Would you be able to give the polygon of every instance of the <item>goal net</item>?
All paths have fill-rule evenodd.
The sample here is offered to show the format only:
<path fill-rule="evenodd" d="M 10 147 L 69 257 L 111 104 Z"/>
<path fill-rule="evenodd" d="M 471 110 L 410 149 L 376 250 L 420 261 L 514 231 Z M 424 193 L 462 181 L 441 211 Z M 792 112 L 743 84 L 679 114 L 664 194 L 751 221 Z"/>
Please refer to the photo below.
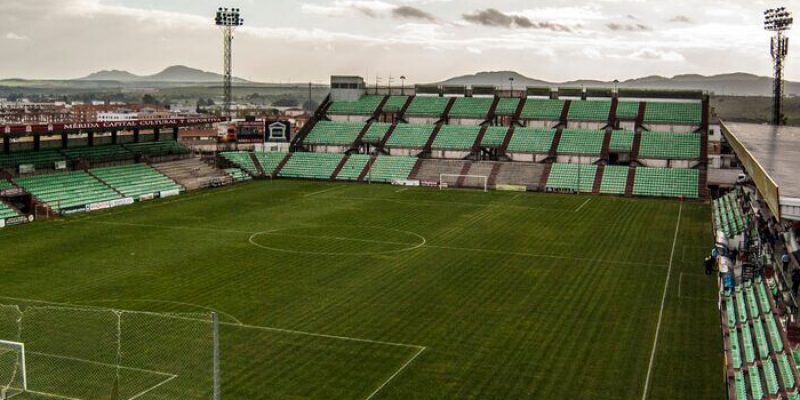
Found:
<path fill-rule="evenodd" d="M 91 307 L 48 305 L 0 305 L 0 380 L 1 400 L 25 393 L 22 397 L 53 398 L 80 400 L 190 399 L 207 400 L 213 397 L 213 325 L 211 314 L 169 314 L 108 309 Z"/>
<path fill-rule="evenodd" d="M 481 189 L 486 193 L 488 190 L 488 176 L 476 175 L 443 174 L 440 174 L 439 181 L 439 189 L 456 188 L 476 188 Z"/>
<path fill-rule="evenodd" d="M 0 400 L 7 400 L 25 392 L 27 386 L 24 344 L 15 342 L 0 340 Z"/>

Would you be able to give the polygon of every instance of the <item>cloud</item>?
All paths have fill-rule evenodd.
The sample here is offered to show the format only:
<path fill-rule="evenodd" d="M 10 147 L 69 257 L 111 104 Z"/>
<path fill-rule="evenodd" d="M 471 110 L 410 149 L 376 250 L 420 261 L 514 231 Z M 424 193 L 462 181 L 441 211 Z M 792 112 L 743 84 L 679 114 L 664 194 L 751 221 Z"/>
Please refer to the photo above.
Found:
<path fill-rule="evenodd" d="M 355 11 L 365 16 L 372 18 L 377 18 L 384 14 L 393 10 L 395 6 L 389 3 L 379 0 L 335 0 L 329 5 L 322 5 L 306 3 L 300 7 L 301 12 L 308 14 L 322 15 L 327 16 L 343 16 L 348 15 Z"/>
<path fill-rule="evenodd" d="M 683 15 L 678 15 L 669 19 L 669 22 L 676 23 L 684 23 L 689 24 L 693 23 L 693 21 L 690 17 Z"/>
<path fill-rule="evenodd" d="M 634 24 L 627 24 L 613 23 L 614 22 L 606 24 L 607 28 L 612 31 L 640 32 L 649 31 L 653 30 L 651 28 L 645 25 L 640 23 Z"/>
<path fill-rule="evenodd" d="M 685 57 L 681 54 L 675 51 L 665 51 L 657 49 L 647 48 L 643 48 L 631 54 L 627 58 L 635 60 L 653 61 L 674 62 L 682 62 L 686 61 Z"/>
<path fill-rule="evenodd" d="M 437 19 L 431 14 L 425 11 L 415 7 L 409 6 L 400 6 L 391 11 L 394 18 L 416 19 L 429 21 L 434 23 Z"/>
<path fill-rule="evenodd" d="M 4 39 L 18 41 L 23 41 L 30 40 L 29 37 L 12 32 L 9 32 L 4 35 L 3 36 Z"/>
<path fill-rule="evenodd" d="M 468 22 L 475 24 L 491 27 L 518 28 L 529 29 L 537 29 L 548 30 L 558 32 L 572 32 L 571 28 L 565 25 L 551 22 L 544 22 L 534 21 L 527 17 L 522 15 L 506 14 L 496 9 L 490 8 L 483 10 L 478 10 L 472 13 L 466 13 L 461 16 Z"/>

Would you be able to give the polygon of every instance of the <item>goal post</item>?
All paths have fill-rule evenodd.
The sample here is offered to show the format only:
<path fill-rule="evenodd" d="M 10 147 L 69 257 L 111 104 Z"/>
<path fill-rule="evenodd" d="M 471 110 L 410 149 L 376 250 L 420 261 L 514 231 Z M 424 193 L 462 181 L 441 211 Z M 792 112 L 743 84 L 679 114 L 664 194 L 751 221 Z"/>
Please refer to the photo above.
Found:
<path fill-rule="evenodd" d="M 484 175 L 472 175 L 450 174 L 440 174 L 439 179 L 439 189 L 441 190 L 452 187 L 457 188 L 477 188 L 481 189 L 485 192 L 488 192 L 488 181 L 489 177 Z"/>
<path fill-rule="evenodd" d="M 25 353 L 25 347 L 23 343 L 0 340 L 0 400 L 5 400 L 10 399 L 27 391 L 27 377 Z"/>

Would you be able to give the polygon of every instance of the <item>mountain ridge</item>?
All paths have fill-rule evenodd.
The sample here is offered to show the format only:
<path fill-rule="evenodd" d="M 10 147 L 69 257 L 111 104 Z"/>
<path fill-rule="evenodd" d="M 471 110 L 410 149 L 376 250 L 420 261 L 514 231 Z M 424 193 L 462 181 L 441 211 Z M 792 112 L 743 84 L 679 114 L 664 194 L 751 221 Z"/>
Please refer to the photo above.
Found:
<path fill-rule="evenodd" d="M 184 65 L 172 65 L 157 73 L 150 75 L 137 75 L 127 71 L 121 70 L 103 70 L 92 73 L 82 78 L 73 79 L 77 81 L 113 81 L 123 83 L 150 82 L 169 83 L 184 83 L 191 82 L 195 83 L 218 82 L 222 80 L 223 76 L 219 74 L 189 67 Z M 233 82 L 244 83 L 249 81 L 239 78 L 234 78 Z"/>

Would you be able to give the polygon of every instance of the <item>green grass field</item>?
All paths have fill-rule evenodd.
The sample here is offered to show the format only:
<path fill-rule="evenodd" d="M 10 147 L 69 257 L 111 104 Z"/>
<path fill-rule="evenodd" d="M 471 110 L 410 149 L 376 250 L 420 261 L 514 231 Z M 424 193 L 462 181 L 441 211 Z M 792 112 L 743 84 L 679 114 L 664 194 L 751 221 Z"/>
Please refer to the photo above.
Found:
<path fill-rule="evenodd" d="M 702 261 L 711 244 L 709 206 L 697 203 L 602 197 L 411 189 L 380 185 L 337 185 L 307 182 L 275 181 L 246 184 L 82 216 L 1 230 L 0 304 L 25 305 L 38 301 L 161 312 L 221 312 L 223 397 L 227 399 L 671 399 L 720 399 L 724 392 L 715 281 L 702 275 Z M 124 368 L 121 380 L 136 380 L 138 389 L 120 389 L 120 398 L 130 399 L 141 387 L 146 391 L 139 399 L 179 398 L 172 392 L 192 387 L 206 399 L 207 337 L 194 327 L 160 326 L 157 321 L 123 322 L 122 342 L 135 341 L 137 328 L 163 340 L 140 339 L 154 347 L 123 348 L 122 364 L 148 354 L 165 365 L 140 372 Z M 52 323 L 61 346 L 85 348 L 80 329 L 66 317 Z M 201 352 L 196 381 L 162 378 L 179 374 L 181 353 L 188 357 Z M 54 373 L 32 367 L 30 381 Z M 94 380 L 110 386 L 110 376 Z M 32 393 L 18 398 L 45 399 Z M 73 397 L 90 398 L 78 390 Z"/>

